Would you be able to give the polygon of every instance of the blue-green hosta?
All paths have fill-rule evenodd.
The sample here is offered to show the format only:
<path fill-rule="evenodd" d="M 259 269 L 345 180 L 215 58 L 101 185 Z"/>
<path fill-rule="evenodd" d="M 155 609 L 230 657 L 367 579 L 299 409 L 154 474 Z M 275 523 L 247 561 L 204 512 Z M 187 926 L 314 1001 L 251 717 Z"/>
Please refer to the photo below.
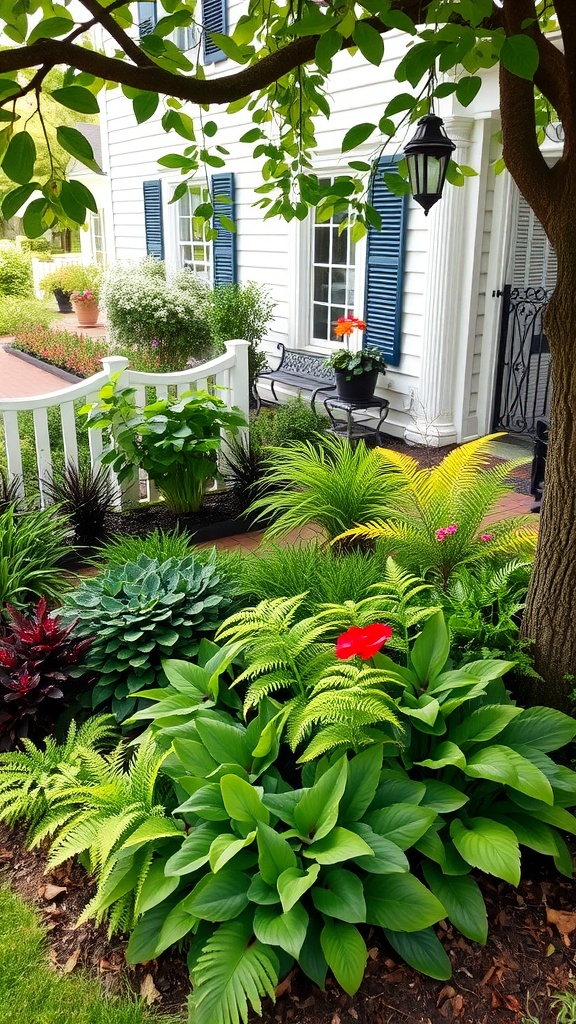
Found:
<path fill-rule="evenodd" d="M 96 677 L 89 694 L 93 708 L 109 707 L 120 722 L 135 709 L 133 692 L 162 682 L 161 659 L 172 656 L 191 657 L 197 653 L 201 637 L 207 633 L 213 633 L 229 606 L 230 586 L 220 578 L 213 553 L 209 558 L 196 559 L 191 552 L 186 558 L 152 559 L 141 553 L 133 562 L 109 566 L 96 578 L 87 580 L 67 596 L 63 618 L 65 622 L 78 619 L 74 634 L 93 638 L 89 653 L 76 673 Z"/>

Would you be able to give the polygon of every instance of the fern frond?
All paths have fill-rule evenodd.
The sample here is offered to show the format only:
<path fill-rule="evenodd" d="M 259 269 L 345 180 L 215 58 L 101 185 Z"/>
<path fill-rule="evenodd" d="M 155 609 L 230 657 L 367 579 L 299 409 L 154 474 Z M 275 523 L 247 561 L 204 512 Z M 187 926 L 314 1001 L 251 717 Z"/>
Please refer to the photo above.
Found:
<path fill-rule="evenodd" d="M 223 923 L 207 941 L 192 973 L 193 989 L 191 1000 L 191 1020 L 197 1024 L 248 1024 L 249 1005 L 255 1013 L 262 1014 L 261 997 L 268 996 L 274 1001 L 279 969 L 278 960 L 271 948 L 253 940 L 252 923 L 241 921 Z"/>

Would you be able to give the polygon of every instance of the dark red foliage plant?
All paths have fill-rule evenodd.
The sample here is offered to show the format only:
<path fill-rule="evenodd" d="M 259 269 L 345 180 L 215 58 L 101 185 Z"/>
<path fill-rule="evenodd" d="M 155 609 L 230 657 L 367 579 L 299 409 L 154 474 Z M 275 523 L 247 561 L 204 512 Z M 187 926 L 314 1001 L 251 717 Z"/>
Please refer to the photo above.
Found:
<path fill-rule="evenodd" d="M 91 639 L 76 639 L 72 635 L 76 622 L 63 628 L 60 617 L 49 615 L 45 598 L 41 598 L 35 611 L 27 616 L 8 606 L 11 619 L 6 628 L 6 635 L 0 639 L 0 750 L 6 750 L 16 745 L 19 739 L 29 736 L 37 737 L 52 731 L 63 708 L 77 693 L 67 692 L 70 681 L 68 669 L 80 662 L 91 643 Z"/>

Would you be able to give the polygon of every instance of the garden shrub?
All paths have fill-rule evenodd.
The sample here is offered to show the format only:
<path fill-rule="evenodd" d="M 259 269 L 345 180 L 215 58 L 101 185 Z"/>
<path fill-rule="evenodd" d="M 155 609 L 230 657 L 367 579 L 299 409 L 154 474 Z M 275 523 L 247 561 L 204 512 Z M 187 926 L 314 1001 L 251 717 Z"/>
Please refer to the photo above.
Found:
<path fill-rule="evenodd" d="M 8 241 L 0 241 L 0 295 L 14 297 L 27 298 L 32 296 L 32 266 L 30 254 L 18 251 L 14 244 Z"/>
<path fill-rule="evenodd" d="M 95 638 L 78 674 L 97 678 L 89 696 L 92 709 L 105 705 L 110 708 L 120 722 L 136 709 L 132 695 L 141 689 L 163 684 L 161 659 L 176 656 L 191 657 L 197 652 L 200 639 L 206 633 L 213 634 L 230 604 L 227 589 L 216 569 L 214 558 L 198 561 L 192 553 L 182 560 L 174 558 L 161 562 L 142 554 L 133 562 L 108 567 L 99 577 L 86 580 L 66 596 L 63 618 L 65 622 L 78 618 L 73 635 Z"/>
<path fill-rule="evenodd" d="M 203 360 L 210 357 L 214 349 L 209 327 L 193 296 L 188 289 L 166 281 L 164 267 L 160 262 L 148 259 L 132 266 L 117 264 L 106 272 L 103 294 L 109 324 L 116 350 L 128 354 L 136 353 L 153 354 L 159 357 L 161 367 L 166 370 L 183 370 L 190 359 Z"/>
<path fill-rule="evenodd" d="M 53 312 L 49 310 L 44 302 L 31 297 L 18 298 L 11 296 L 3 296 L 0 305 L 0 335 L 14 335 L 23 330 L 33 333 L 47 329 L 54 318 Z"/>
<path fill-rule="evenodd" d="M 358 520 L 358 526 L 350 528 L 339 539 L 377 541 L 404 566 L 414 572 L 432 578 L 445 589 L 456 567 L 478 563 L 503 564 L 512 557 L 533 560 L 537 536 L 531 516 L 506 517 L 485 527 L 485 518 L 493 512 L 498 501 L 513 489 L 505 481 L 514 469 L 531 461 L 526 455 L 488 468 L 491 458 L 491 440 L 503 435 L 496 434 L 473 441 L 453 450 L 434 468 L 422 470 L 412 457 L 386 449 L 375 449 L 376 457 L 387 470 L 397 472 L 401 489 L 397 506 L 377 514 L 372 522 Z"/>
<path fill-rule="evenodd" d="M 30 778 L 30 800 L 20 800 L 21 815 L 31 802 L 32 842 L 53 835 L 52 865 L 81 852 L 97 880 L 96 893 L 86 912 L 109 920 L 111 929 L 133 928 L 127 951 L 128 962 L 149 962 L 173 944 L 187 940 L 193 989 L 189 1006 L 194 1024 L 237 1024 L 250 1006 L 256 1010 L 296 962 L 312 981 L 324 988 L 328 969 L 350 995 L 359 988 L 368 957 L 363 926 L 380 927 L 396 955 L 439 981 L 449 979 L 452 965 L 433 927 L 445 919 L 471 942 L 486 942 L 487 916 L 480 888 L 469 872 L 480 870 L 516 886 L 521 878 L 521 846 L 552 857 L 559 870 L 570 877 L 574 866 L 561 832 L 576 834 L 576 820 L 567 808 L 576 804 L 576 774 L 548 757 L 576 735 L 576 721 L 550 708 L 522 709 L 511 702 L 502 680 L 511 663 L 482 659 L 452 671 L 448 635 L 442 613 L 435 613 L 410 647 L 405 668 L 378 652 L 391 630 L 380 622 L 346 631 L 331 652 L 323 649 L 322 621 L 297 631 L 286 621 L 282 664 L 265 635 L 253 642 L 248 633 L 224 649 L 203 639 L 196 663 L 165 661 L 168 684 L 132 721 L 151 723 L 134 761 L 125 769 L 119 752 L 103 758 L 81 757 L 79 774 L 53 773 L 38 787 L 40 756 L 31 749 L 19 759 L 20 785 Z M 333 753 L 296 761 L 282 740 L 287 705 L 272 696 L 279 688 L 262 687 L 253 716 L 244 717 L 237 690 L 253 705 L 254 685 L 246 692 L 235 667 L 240 652 L 245 654 L 243 677 L 263 680 L 273 673 L 292 700 L 306 695 L 289 652 L 303 665 L 323 659 L 319 682 L 336 710 L 342 690 L 337 675 L 348 668 L 348 680 L 374 672 L 393 713 L 378 724 L 368 716 L 351 737 L 348 705 L 342 701 L 340 728 L 318 712 L 318 691 L 300 706 L 313 744 L 329 729 L 341 735 Z M 14 789 L 13 764 L 0 757 L 0 775 Z M 225 681 L 230 672 L 236 676 L 232 690 Z"/>
<path fill-rule="evenodd" d="M 265 445 L 280 447 L 295 442 L 314 442 L 318 440 L 317 434 L 323 431 L 329 422 L 327 417 L 319 414 L 299 395 L 272 409 L 261 409 L 260 413 L 252 419 L 250 429 L 252 443 L 259 448 Z"/>
<path fill-rule="evenodd" d="M 7 749 L 23 738 L 52 732 L 62 709 L 75 695 L 71 693 L 69 668 L 79 662 L 91 644 L 90 639 L 80 640 L 71 638 L 74 622 L 64 629 L 59 618 L 48 615 L 46 600 L 41 598 L 35 611 L 26 616 L 9 607 L 10 617 L 4 637 L 0 641 L 0 749 Z"/>
<path fill-rule="evenodd" d="M 99 373 L 102 369 L 101 360 L 109 354 L 109 349 L 105 339 L 92 339 L 74 333 L 36 326 L 18 332 L 14 342 L 15 348 L 38 358 L 49 364 L 60 368 L 79 377 L 86 377 Z"/>
<path fill-rule="evenodd" d="M 258 344 L 264 339 L 268 325 L 273 318 L 275 303 L 270 299 L 268 289 L 254 282 L 243 284 L 237 283 L 214 286 L 208 313 L 210 325 L 215 342 L 223 348 L 225 342 L 232 339 L 245 339 L 251 344 L 248 353 L 249 367 L 249 382 L 251 388 L 258 374 L 266 363 L 266 355 L 258 348 Z"/>
<path fill-rule="evenodd" d="M 360 523 L 370 523 L 388 512 L 399 498 L 399 474 L 380 457 L 377 449 L 371 450 L 361 441 L 353 448 L 345 438 L 326 434 L 315 443 L 299 441 L 285 447 L 269 447 L 268 454 L 269 468 L 262 479 L 267 492 L 254 501 L 248 511 L 255 516 L 255 521 L 271 521 L 265 533 L 266 539 L 273 539 L 310 524 L 318 525 L 330 541 Z"/>
<path fill-rule="evenodd" d="M 86 407 L 88 428 L 105 430 L 108 443 L 103 452 L 102 465 L 112 467 L 120 484 L 134 480 L 139 469 L 145 470 L 163 496 L 169 509 L 176 513 L 195 512 L 200 508 L 207 481 L 218 477 L 217 454 L 221 447 L 223 430 L 235 434 L 246 422 L 239 407 L 228 408 L 223 400 L 204 391 L 192 391 L 154 401 L 140 408 L 135 405 L 134 388 L 120 388 L 113 382 L 101 388 L 99 403 Z"/>
<path fill-rule="evenodd" d="M 10 507 L 0 515 L 0 621 L 8 604 L 20 610 L 33 601 L 45 596 L 50 599 L 60 598 L 69 585 L 64 577 L 60 565 L 69 550 L 68 539 L 69 527 L 65 518 L 53 509 L 18 511 Z"/>
<path fill-rule="evenodd" d="M 41 286 L 44 293 L 47 297 L 55 290 L 59 290 L 66 294 L 88 290 L 94 293 L 95 299 L 99 300 L 102 271 L 97 264 L 88 265 L 77 263 L 65 263 L 49 272 L 42 278 Z"/>

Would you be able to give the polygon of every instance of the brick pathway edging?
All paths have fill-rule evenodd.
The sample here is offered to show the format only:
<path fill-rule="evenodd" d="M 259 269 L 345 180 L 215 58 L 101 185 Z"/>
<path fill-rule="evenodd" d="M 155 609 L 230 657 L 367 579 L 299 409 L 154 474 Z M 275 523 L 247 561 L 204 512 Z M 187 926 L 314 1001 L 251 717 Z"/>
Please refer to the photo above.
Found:
<path fill-rule="evenodd" d="M 82 378 L 67 371 L 46 362 L 37 357 L 13 347 L 9 344 L 4 346 L 4 350 L 9 354 L 28 363 L 33 366 L 39 369 L 49 373 L 68 383 L 74 384 L 82 381 Z"/>

